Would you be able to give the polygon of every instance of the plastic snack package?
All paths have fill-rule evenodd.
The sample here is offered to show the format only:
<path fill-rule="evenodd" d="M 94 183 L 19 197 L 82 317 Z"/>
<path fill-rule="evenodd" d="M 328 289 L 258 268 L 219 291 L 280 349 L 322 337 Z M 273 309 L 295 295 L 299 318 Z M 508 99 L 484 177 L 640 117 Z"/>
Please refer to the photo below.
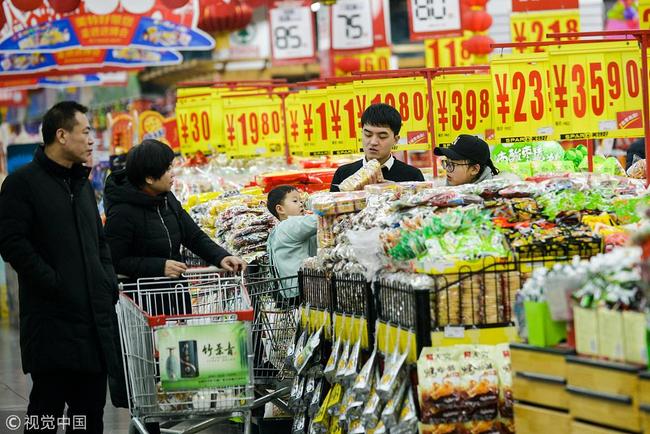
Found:
<path fill-rule="evenodd" d="M 333 383 L 333 380 L 336 373 L 337 364 L 342 348 L 342 343 L 341 338 L 342 337 L 338 336 L 332 348 L 330 356 L 324 369 L 323 373 L 328 382 Z"/>
<path fill-rule="evenodd" d="M 293 381 L 288 404 L 290 408 L 297 409 L 301 407 L 302 402 L 302 398 L 305 382 L 305 378 L 300 376 L 296 376 Z"/>
<path fill-rule="evenodd" d="M 308 364 L 311 359 L 314 355 L 321 341 L 321 335 L 323 328 L 322 325 L 307 341 L 302 349 L 296 354 L 295 367 L 298 374 L 300 375 Z"/>
<path fill-rule="evenodd" d="M 388 429 L 392 429 L 398 422 L 399 416 L 399 412 L 402 407 L 402 403 L 406 392 L 408 388 L 409 379 L 405 378 L 402 383 L 397 393 L 389 399 L 384 408 L 381 414 L 381 420 Z"/>
<path fill-rule="evenodd" d="M 351 385 L 355 380 L 358 374 L 358 368 L 360 356 L 361 341 L 361 337 L 360 335 L 352 348 L 350 354 L 349 359 L 347 363 L 344 378 L 344 382 Z"/>
<path fill-rule="evenodd" d="M 346 341 L 338 361 L 337 366 L 336 373 L 334 379 L 335 382 L 341 382 L 344 380 L 347 370 L 347 365 L 350 355 L 351 346 L 349 341 Z"/>
<path fill-rule="evenodd" d="M 408 350 L 403 353 L 398 355 L 398 357 L 391 362 L 390 366 L 385 368 L 384 373 L 377 388 L 377 392 L 384 402 L 388 401 L 395 391 L 397 387 L 401 369 L 406 359 L 408 352 Z"/>
<path fill-rule="evenodd" d="M 404 404 L 400 414 L 398 425 L 393 430 L 392 428 L 391 433 L 401 434 L 414 433 L 417 429 L 418 422 L 415 403 L 410 388 L 408 388 L 406 392 L 406 396 L 404 400 Z"/>
<path fill-rule="evenodd" d="M 339 191 L 352 191 L 359 190 L 372 183 L 380 183 L 384 181 L 380 163 L 376 160 L 371 160 L 362 167 L 356 172 L 341 183 L 339 186 Z"/>
<path fill-rule="evenodd" d="M 318 381 L 311 399 L 308 405 L 308 414 L 309 418 L 313 418 L 318 411 L 321 401 L 323 393 L 323 380 L 318 380 Z"/>
<path fill-rule="evenodd" d="M 492 357 L 493 351 L 490 346 L 476 345 L 465 350 L 462 355 L 462 369 L 464 374 L 461 378 L 461 388 L 463 395 L 467 397 L 465 402 L 465 406 L 468 412 L 474 420 L 489 420 L 496 419 L 498 412 L 498 407 L 499 385 L 497 373 Z"/>
<path fill-rule="evenodd" d="M 292 427 L 291 434 L 306 434 L 307 422 L 306 416 L 304 412 L 301 412 L 295 416 L 294 421 Z"/>
<path fill-rule="evenodd" d="M 426 423 L 454 423 L 460 421 L 463 417 L 463 403 L 459 388 L 460 388 L 461 369 L 459 361 L 459 347 L 450 347 L 446 348 L 424 348 L 417 365 L 419 382 L 418 389 L 422 420 Z"/>
<path fill-rule="evenodd" d="M 372 386 L 373 374 L 375 365 L 375 361 L 377 353 L 376 344 L 375 348 L 366 362 L 362 368 L 354 383 L 353 388 L 359 398 L 365 401 L 369 393 Z"/>
<path fill-rule="evenodd" d="M 637 179 L 645 179 L 646 175 L 646 168 L 647 166 L 646 159 L 638 159 L 638 160 L 633 163 L 627 170 L 627 176 Z M 634 159 L 636 160 L 636 155 Z"/>

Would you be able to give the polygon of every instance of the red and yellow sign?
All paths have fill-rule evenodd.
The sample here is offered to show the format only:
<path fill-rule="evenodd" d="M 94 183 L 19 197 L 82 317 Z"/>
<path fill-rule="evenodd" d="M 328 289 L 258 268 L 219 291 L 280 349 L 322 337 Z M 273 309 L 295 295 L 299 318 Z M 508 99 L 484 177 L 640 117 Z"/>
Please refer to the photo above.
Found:
<path fill-rule="evenodd" d="M 492 83 L 491 76 L 487 74 L 476 74 L 472 75 L 452 75 L 436 77 L 433 81 L 433 87 L 434 127 L 437 146 L 452 143 L 459 134 L 468 134 L 477 135 L 488 141 L 494 141 L 494 134 L 492 104 Z"/>
<path fill-rule="evenodd" d="M 333 155 L 348 154 L 358 152 L 361 141 L 361 136 L 360 119 L 364 109 L 362 99 L 366 97 L 356 93 L 354 84 L 350 83 L 348 84 L 341 84 L 327 88 L 328 104 L 328 115 L 327 128 L 329 132 L 329 138 Z"/>
<path fill-rule="evenodd" d="M 365 72 L 385 70 L 390 69 L 390 65 L 391 51 L 389 47 L 379 47 L 370 52 L 340 55 L 333 55 L 333 63 L 335 72 L 335 76 L 345 76 L 354 71 Z"/>
<path fill-rule="evenodd" d="M 176 108 L 178 131 L 181 152 L 184 154 L 193 154 L 199 151 L 206 153 L 213 151 L 217 151 L 216 131 L 214 127 L 215 120 L 212 115 L 212 88 L 204 88 L 179 89 Z"/>
<path fill-rule="evenodd" d="M 513 42 L 522 43 L 540 42 L 549 40 L 546 35 L 552 33 L 580 32 L 580 15 L 578 9 L 562 9 L 558 10 L 529 13 L 513 13 L 511 16 L 511 33 Z M 527 52 L 529 53 L 545 51 L 546 47 L 529 47 L 525 48 L 514 49 L 521 53 Z"/>
<path fill-rule="evenodd" d="M 650 30 L 650 0 L 638 0 L 638 5 L 639 27 L 642 30 Z"/>
<path fill-rule="evenodd" d="M 461 44 L 471 37 L 471 33 L 465 33 L 467 35 L 460 37 L 430 39 L 424 40 L 425 52 L 425 66 L 428 68 L 436 68 L 462 66 L 469 66 L 473 64 L 475 58 Z"/>

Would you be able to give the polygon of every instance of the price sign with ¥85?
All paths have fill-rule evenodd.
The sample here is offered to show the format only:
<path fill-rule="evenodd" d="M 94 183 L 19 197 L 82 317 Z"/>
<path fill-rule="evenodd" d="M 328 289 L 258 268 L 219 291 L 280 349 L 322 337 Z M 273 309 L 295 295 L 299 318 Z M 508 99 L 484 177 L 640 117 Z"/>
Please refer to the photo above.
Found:
<path fill-rule="evenodd" d="M 379 103 L 385 103 L 396 108 L 402 119 L 402 127 L 400 131 L 400 138 L 395 148 L 396 151 L 411 150 L 430 150 L 430 138 L 428 124 L 428 112 L 429 108 L 427 94 L 427 84 L 424 77 L 403 78 L 364 80 L 354 83 L 358 94 L 363 95 L 368 105 Z"/>
<path fill-rule="evenodd" d="M 579 10 L 575 9 L 565 9 L 559 10 L 528 13 L 515 13 L 511 14 L 511 33 L 512 41 L 520 43 L 540 42 L 548 40 L 546 34 L 553 33 L 580 32 L 580 17 Z M 521 53 L 528 52 L 541 52 L 545 51 L 546 47 L 522 47 L 514 49 Z M 578 39 L 576 38 L 566 38 L 569 39 Z"/>
<path fill-rule="evenodd" d="M 429 39 L 425 40 L 425 66 L 428 68 L 436 68 L 460 66 L 468 66 L 473 64 L 473 56 L 461 45 L 465 40 L 469 39 L 470 35 L 459 37 Z"/>
<path fill-rule="evenodd" d="M 210 90 L 206 88 L 205 93 L 182 97 L 178 97 L 176 109 L 178 135 L 182 154 L 192 154 L 198 151 L 206 153 L 211 153 L 213 146 L 213 128 Z"/>
<path fill-rule="evenodd" d="M 271 36 L 272 58 L 274 63 L 278 64 L 296 62 L 309 62 L 314 60 L 315 56 L 314 29 L 314 18 L 310 6 L 310 2 L 306 4 L 298 2 L 283 2 L 277 4 L 269 10 L 269 17 Z"/>
<path fill-rule="evenodd" d="M 417 41 L 438 36 L 462 36 L 461 23 L 461 13 L 460 0 L 407 0 L 409 16 L 409 27 L 411 40 Z"/>
<path fill-rule="evenodd" d="M 641 90 L 640 55 L 636 41 L 592 44 L 582 44 L 578 46 L 558 46 L 549 49 L 551 97 L 554 113 L 555 129 L 562 140 L 601 138 L 633 137 L 642 135 L 642 103 Z"/>
<path fill-rule="evenodd" d="M 371 0 L 340 0 L 330 7 L 331 15 L 331 29 L 332 49 L 339 50 L 367 49 L 374 47 L 373 17 L 372 17 Z"/>
<path fill-rule="evenodd" d="M 545 52 L 525 55 L 516 54 L 499 56 L 492 59 L 491 65 L 493 110 L 495 135 L 503 143 L 530 141 L 542 141 L 549 140 L 553 135 L 553 118 L 550 106 L 549 95 L 548 73 L 549 69 L 548 56 Z"/>
<path fill-rule="evenodd" d="M 263 95 L 232 97 L 224 99 L 224 107 L 223 116 L 225 120 L 225 140 L 230 146 L 238 144 L 238 156 L 242 158 L 282 156 L 284 152 L 284 132 L 282 128 L 282 105 L 280 97 Z"/>
<path fill-rule="evenodd" d="M 355 91 L 355 86 L 351 83 L 332 86 L 327 87 L 328 105 L 328 136 L 332 149 L 332 155 L 348 154 L 358 152 L 360 129 L 358 125 L 360 118 L 360 112 L 358 108 L 358 100 Z"/>
<path fill-rule="evenodd" d="M 437 145 L 451 144 L 459 134 L 468 134 L 480 136 L 487 141 L 494 141 L 494 132 L 492 112 L 492 85 L 491 76 L 486 74 L 476 74 L 467 76 L 453 75 L 436 77 L 433 81 L 434 126 Z"/>

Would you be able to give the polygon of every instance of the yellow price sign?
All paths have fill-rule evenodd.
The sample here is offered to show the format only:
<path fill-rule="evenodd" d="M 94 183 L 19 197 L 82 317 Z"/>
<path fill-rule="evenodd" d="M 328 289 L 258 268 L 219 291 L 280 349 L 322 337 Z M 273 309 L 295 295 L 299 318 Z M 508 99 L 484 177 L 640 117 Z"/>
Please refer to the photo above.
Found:
<path fill-rule="evenodd" d="M 330 143 L 330 132 L 328 128 L 328 98 L 326 89 L 312 89 L 298 92 L 297 97 L 299 99 L 298 112 L 298 125 L 301 130 L 303 145 L 303 156 L 309 156 L 330 155 L 332 151 Z"/>
<path fill-rule="evenodd" d="M 549 66 L 547 53 L 534 53 L 522 55 L 513 54 L 494 57 L 491 61 L 493 122 L 496 137 L 503 143 L 549 140 L 553 135 L 553 115 L 550 107 L 548 78 Z"/>
<path fill-rule="evenodd" d="M 298 94 L 291 94 L 286 97 L 285 102 L 285 123 L 287 131 L 287 136 L 289 151 L 292 156 L 303 156 L 304 149 L 303 142 L 303 138 L 300 115 L 300 111 L 302 110 L 302 106 L 300 102 L 300 98 Z"/>
<path fill-rule="evenodd" d="M 191 93 L 185 93 L 179 92 L 177 100 L 176 111 L 178 134 L 181 152 L 186 155 L 201 151 L 205 153 L 210 153 L 214 146 L 213 137 L 211 101 L 211 92 L 209 88 L 203 88 L 203 94 L 198 89 Z"/>
<path fill-rule="evenodd" d="M 436 77 L 433 81 L 432 86 L 434 110 L 434 122 L 436 141 L 437 145 L 451 144 L 459 134 L 470 134 L 479 136 L 488 141 L 494 140 L 494 132 L 492 111 L 492 80 L 489 74 L 469 74 L 467 75 L 452 75 Z"/>
<path fill-rule="evenodd" d="M 422 77 L 408 77 L 406 78 L 375 79 L 355 81 L 355 86 L 359 100 L 363 105 L 362 114 L 368 104 L 385 103 L 394 107 L 398 110 L 402 118 L 402 127 L 400 131 L 400 138 L 394 150 L 398 151 L 413 150 L 430 150 L 428 115 L 429 108 L 426 78 Z"/>
<path fill-rule="evenodd" d="M 425 66 L 428 68 L 436 68 L 462 66 L 469 66 L 473 64 L 474 59 L 470 52 L 463 47 L 462 43 L 470 38 L 469 34 L 461 37 L 445 38 L 427 39 L 424 41 L 425 53 Z"/>
<path fill-rule="evenodd" d="M 264 95 L 240 96 L 235 95 L 223 100 L 224 136 L 227 145 L 232 146 L 237 144 L 239 149 L 237 156 L 241 158 L 264 157 L 274 157 L 284 155 L 284 134 L 282 118 L 282 103 L 280 97 Z"/>
<path fill-rule="evenodd" d="M 562 140 L 569 140 L 595 138 L 615 138 L 639 136 L 643 135 L 641 86 L 640 55 L 636 41 L 622 42 L 583 44 L 576 46 L 557 46 L 549 49 L 550 86 L 555 131 Z"/>
<path fill-rule="evenodd" d="M 340 68 L 340 62 L 345 58 L 358 60 L 359 64 L 359 68 L 358 71 L 363 72 L 390 70 L 390 65 L 391 51 L 389 47 L 379 47 L 370 52 L 353 54 L 339 55 L 335 55 L 333 60 L 335 76 L 344 76 L 349 75 L 349 72 Z"/>
<path fill-rule="evenodd" d="M 642 30 L 650 30 L 650 0 L 638 0 L 638 5 L 639 27 Z"/>
<path fill-rule="evenodd" d="M 349 154 L 358 152 L 358 136 L 360 136 L 358 125 L 358 121 L 360 117 L 356 104 L 355 86 L 351 83 L 347 83 L 328 87 L 327 89 L 328 101 L 328 124 L 329 138 L 333 155 Z"/>
<path fill-rule="evenodd" d="M 510 18 L 511 32 L 513 42 L 526 43 L 547 41 L 546 35 L 550 33 L 580 32 L 580 14 L 578 9 L 566 9 L 564 10 L 558 10 L 534 12 L 513 13 Z M 523 53 L 544 52 L 547 47 L 528 47 L 524 48 L 515 48 L 518 52 Z M 576 38 L 567 38 L 570 39 L 578 39 Z"/>

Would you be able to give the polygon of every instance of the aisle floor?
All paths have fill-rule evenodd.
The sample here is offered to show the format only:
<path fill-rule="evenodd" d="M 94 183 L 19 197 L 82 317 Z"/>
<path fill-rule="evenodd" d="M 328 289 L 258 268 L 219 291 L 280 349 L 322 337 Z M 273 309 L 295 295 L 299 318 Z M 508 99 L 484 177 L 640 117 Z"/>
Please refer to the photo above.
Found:
<path fill-rule="evenodd" d="M 23 421 L 27 409 L 29 392 L 31 388 L 31 381 L 29 377 L 23 374 L 21 364 L 19 346 L 19 333 L 17 329 L 10 327 L 7 321 L 0 321 L 0 434 L 22 433 L 22 429 L 15 431 L 10 431 L 6 426 L 6 419 L 17 414 Z M 110 397 L 107 396 L 107 402 L 104 415 L 104 432 L 108 434 L 128 432 L 130 417 L 128 410 L 115 408 L 110 402 Z M 201 432 L 209 434 L 224 434 L 234 432 L 233 427 L 220 427 L 216 426 Z"/>

